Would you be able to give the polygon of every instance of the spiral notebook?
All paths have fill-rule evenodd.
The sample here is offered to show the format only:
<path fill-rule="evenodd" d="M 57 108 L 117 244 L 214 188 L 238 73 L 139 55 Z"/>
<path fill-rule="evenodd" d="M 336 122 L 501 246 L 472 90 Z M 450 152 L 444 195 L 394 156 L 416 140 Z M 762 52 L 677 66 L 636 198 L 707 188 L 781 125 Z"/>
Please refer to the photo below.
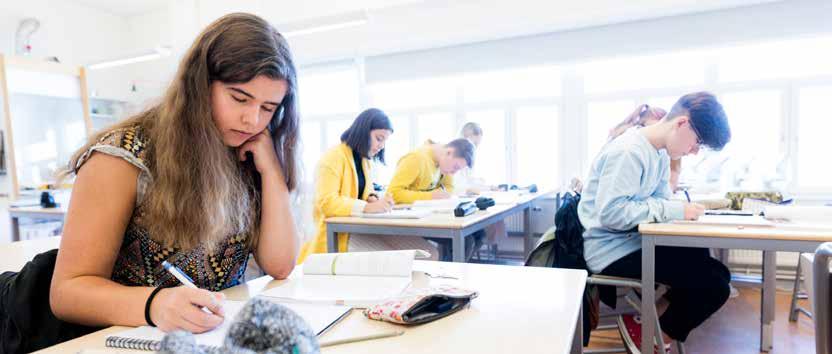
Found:
<path fill-rule="evenodd" d="M 291 309 L 303 318 L 319 336 L 331 328 L 350 313 L 351 307 L 347 306 L 317 304 L 289 303 L 279 303 Z M 166 333 L 155 327 L 142 326 L 114 334 L 106 338 L 105 343 L 106 347 L 150 351 L 160 351 L 161 342 Z M 227 319 L 218 327 L 208 332 L 194 335 L 196 342 L 204 350 L 210 353 L 215 351 L 222 346 L 232 323 L 244 306 L 245 302 L 228 300 L 223 304 Z"/>

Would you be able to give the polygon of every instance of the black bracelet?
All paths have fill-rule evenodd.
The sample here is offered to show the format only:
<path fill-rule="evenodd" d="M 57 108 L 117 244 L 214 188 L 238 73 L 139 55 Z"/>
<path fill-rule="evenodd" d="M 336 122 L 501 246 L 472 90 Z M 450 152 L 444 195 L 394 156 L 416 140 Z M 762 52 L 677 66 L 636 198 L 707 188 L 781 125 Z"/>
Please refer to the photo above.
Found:
<path fill-rule="evenodd" d="M 156 287 L 151 293 L 146 301 L 144 313 L 146 322 L 149 326 L 156 327 L 156 326 L 151 319 L 150 314 L 150 309 L 152 301 L 154 298 L 158 293 L 160 291 L 165 288 L 161 287 Z"/>

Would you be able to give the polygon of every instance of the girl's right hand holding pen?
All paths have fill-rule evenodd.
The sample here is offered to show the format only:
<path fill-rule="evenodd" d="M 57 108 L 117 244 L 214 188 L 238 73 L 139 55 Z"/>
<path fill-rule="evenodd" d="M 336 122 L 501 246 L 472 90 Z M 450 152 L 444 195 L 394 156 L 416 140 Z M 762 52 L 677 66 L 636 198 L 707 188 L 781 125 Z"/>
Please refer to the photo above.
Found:
<path fill-rule="evenodd" d="M 222 302 L 226 299 L 224 294 L 201 289 L 191 288 L 184 286 L 167 288 L 160 291 L 153 300 L 150 306 L 150 317 L 154 324 L 164 332 L 170 332 L 176 330 L 183 330 L 193 333 L 202 333 L 213 329 L 222 324 L 225 314 L 222 307 Z M 211 313 L 203 312 L 202 307 L 207 308 Z"/>

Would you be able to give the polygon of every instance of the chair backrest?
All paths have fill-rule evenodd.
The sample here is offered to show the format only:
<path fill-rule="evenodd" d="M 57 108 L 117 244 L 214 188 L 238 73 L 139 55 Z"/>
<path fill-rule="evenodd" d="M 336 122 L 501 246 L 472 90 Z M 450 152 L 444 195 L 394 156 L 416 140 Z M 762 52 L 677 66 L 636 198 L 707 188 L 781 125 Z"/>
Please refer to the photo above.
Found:
<path fill-rule="evenodd" d="M 830 316 L 830 286 L 832 286 L 832 275 L 829 269 L 829 262 L 832 257 L 832 242 L 821 244 L 816 251 L 813 268 L 814 304 L 813 318 L 815 322 L 816 348 L 816 354 L 832 354 L 832 316 Z"/>

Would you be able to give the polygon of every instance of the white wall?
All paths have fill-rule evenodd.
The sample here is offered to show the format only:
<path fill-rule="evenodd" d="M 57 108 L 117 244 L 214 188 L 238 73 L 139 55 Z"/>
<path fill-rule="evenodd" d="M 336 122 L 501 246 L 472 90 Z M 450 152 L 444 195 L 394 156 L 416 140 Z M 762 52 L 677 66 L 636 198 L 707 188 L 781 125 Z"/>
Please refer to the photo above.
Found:
<path fill-rule="evenodd" d="M 125 40 L 127 33 L 127 26 L 122 18 L 100 11 L 84 7 L 73 2 L 65 1 L 32 0 L 23 2 L 4 1 L 0 3 L 0 52 L 4 54 L 13 54 L 15 33 L 21 19 L 32 17 L 40 21 L 41 27 L 31 36 L 32 56 L 38 58 L 54 56 L 65 63 L 79 66 L 106 59 L 124 56 L 130 49 L 130 43 Z M 114 75 L 101 75 L 90 73 L 88 81 L 91 89 L 99 92 L 117 94 L 119 90 L 119 83 Z"/>

